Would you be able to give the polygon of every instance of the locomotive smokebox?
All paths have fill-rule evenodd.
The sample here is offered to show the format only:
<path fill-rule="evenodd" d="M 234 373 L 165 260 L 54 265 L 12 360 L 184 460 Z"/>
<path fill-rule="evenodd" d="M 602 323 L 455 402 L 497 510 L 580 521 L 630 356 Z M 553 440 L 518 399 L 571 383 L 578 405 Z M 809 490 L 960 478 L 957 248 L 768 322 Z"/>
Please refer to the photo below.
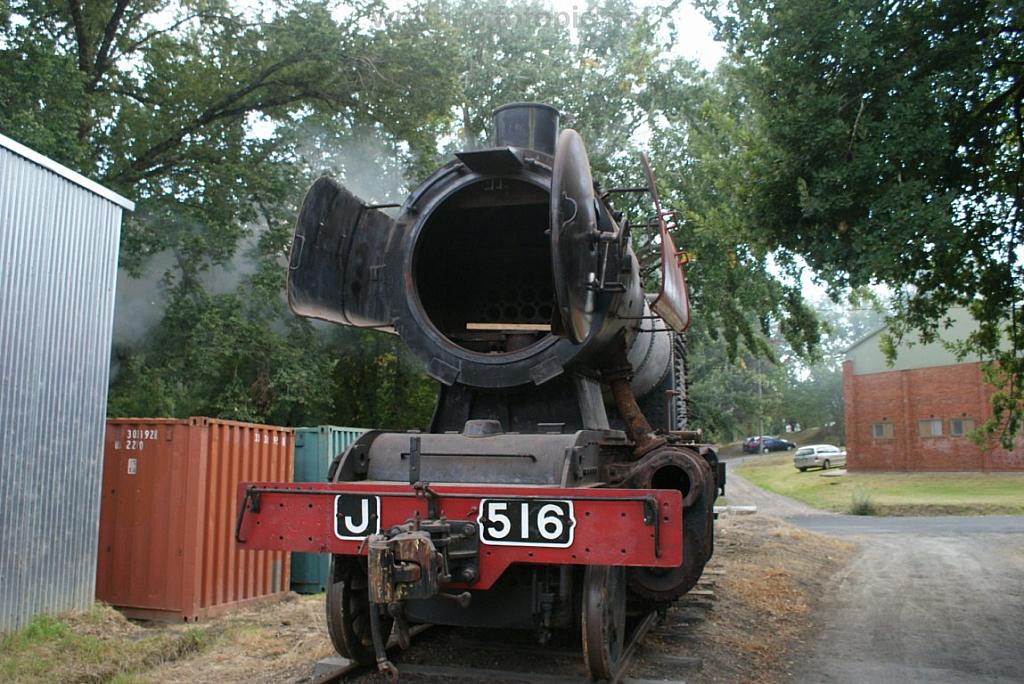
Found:
<path fill-rule="evenodd" d="M 570 128 L 559 130 L 559 111 L 546 104 L 512 103 L 493 110 L 494 147 L 459 152 L 411 192 L 396 213 L 385 214 L 381 207 L 361 200 L 331 178 L 320 178 L 308 190 L 297 222 L 288 270 L 288 300 L 295 313 L 340 324 L 398 334 L 443 388 L 431 429 L 460 430 L 468 419 L 500 419 L 505 430 L 530 431 L 555 418 L 566 430 L 607 427 L 598 380 L 610 382 L 609 363 L 637 397 L 651 396 L 646 411 L 658 414 L 657 425 L 682 425 L 662 414 L 673 357 L 670 333 L 654 315 L 660 301 L 677 301 L 678 317 L 660 316 L 669 329 L 681 332 L 688 320 L 685 284 L 671 240 L 662 226 L 661 269 L 662 295 L 650 301 L 645 295 L 629 224 L 594 182 L 582 137 Z"/>
<path fill-rule="evenodd" d="M 559 112 L 553 106 L 537 103 L 510 103 L 497 108 L 493 112 L 494 142 L 496 147 L 515 147 L 535 150 L 550 156 L 554 155 L 559 125 Z"/>

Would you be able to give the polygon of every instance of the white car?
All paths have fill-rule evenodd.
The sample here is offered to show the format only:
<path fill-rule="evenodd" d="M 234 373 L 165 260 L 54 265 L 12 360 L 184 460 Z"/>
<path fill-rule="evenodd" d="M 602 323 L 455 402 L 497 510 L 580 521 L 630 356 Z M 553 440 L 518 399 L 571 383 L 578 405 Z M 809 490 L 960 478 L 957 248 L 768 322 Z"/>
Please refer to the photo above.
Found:
<path fill-rule="evenodd" d="M 833 445 L 825 444 L 801 446 L 794 454 L 794 466 L 802 472 L 813 467 L 819 467 L 824 470 L 837 465 L 846 466 L 846 452 Z"/>

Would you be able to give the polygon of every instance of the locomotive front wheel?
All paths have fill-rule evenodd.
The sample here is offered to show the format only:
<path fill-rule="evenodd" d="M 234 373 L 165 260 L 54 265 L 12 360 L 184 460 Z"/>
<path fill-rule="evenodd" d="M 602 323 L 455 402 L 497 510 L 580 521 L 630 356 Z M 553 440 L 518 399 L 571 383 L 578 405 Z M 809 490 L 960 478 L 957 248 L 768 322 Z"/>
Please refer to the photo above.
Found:
<path fill-rule="evenodd" d="M 365 569 L 360 561 L 352 558 L 332 556 L 326 595 L 326 619 L 330 638 L 335 649 L 340 655 L 362 665 L 373 665 L 376 661 L 370 624 L 370 610 L 374 608 L 370 605 L 368 595 L 368 581 Z M 381 615 L 382 635 L 386 642 L 394 620 L 385 613 Z"/>
<path fill-rule="evenodd" d="M 586 566 L 582 591 L 582 607 L 581 616 L 583 655 L 589 677 L 594 681 L 614 679 L 623 653 L 626 629 L 626 573 L 624 567 L 596 566 Z"/>

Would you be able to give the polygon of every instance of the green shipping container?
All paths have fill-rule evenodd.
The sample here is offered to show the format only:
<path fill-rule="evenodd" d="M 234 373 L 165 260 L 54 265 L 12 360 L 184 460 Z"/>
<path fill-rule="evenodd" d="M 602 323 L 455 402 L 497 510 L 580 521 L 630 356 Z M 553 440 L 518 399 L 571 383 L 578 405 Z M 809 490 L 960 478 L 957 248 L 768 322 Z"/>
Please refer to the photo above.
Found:
<path fill-rule="evenodd" d="M 294 482 L 326 482 L 328 468 L 335 457 L 343 452 L 367 430 L 356 428 L 329 426 L 295 428 L 295 437 Z M 312 594 L 325 591 L 330 557 L 329 554 L 293 553 L 291 557 L 291 589 L 302 594 Z"/>

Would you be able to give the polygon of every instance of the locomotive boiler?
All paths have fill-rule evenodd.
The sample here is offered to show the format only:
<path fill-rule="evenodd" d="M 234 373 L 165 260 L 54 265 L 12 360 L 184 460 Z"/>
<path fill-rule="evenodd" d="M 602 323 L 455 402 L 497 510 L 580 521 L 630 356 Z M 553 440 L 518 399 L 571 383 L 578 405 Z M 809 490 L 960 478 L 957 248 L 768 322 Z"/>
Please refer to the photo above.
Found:
<path fill-rule="evenodd" d="M 235 537 L 242 548 L 328 553 L 333 557 L 325 606 L 331 640 L 341 656 L 396 674 L 384 650 L 390 633 L 407 643 L 410 625 L 430 624 L 533 629 L 543 643 L 557 630 L 579 630 L 587 669 L 593 679 L 615 678 L 632 614 L 663 608 L 694 586 L 713 550 L 713 502 L 724 485 L 724 471 L 711 448 L 686 426 L 685 361 L 680 337 L 690 316 L 686 284 L 646 157 L 647 188 L 603 189 L 594 182 L 582 137 L 573 129 L 558 130 L 558 111 L 545 105 L 518 102 L 495 110 L 493 147 L 460 152 L 411 193 L 393 218 L 325 176 L 307 191 L 295 228 L 287 279 L 289 305 L 298 315 L 399 335 L 440 386 L 429 428 L 421 432 L 368 432 L 332 463 L 324 483 L 243 483 Z M 655 293 L 645 295 L 630 222 L 610 201 L 618 192 L 649 191 L 653 215 L 639 218 L 659 256 Z"/>

